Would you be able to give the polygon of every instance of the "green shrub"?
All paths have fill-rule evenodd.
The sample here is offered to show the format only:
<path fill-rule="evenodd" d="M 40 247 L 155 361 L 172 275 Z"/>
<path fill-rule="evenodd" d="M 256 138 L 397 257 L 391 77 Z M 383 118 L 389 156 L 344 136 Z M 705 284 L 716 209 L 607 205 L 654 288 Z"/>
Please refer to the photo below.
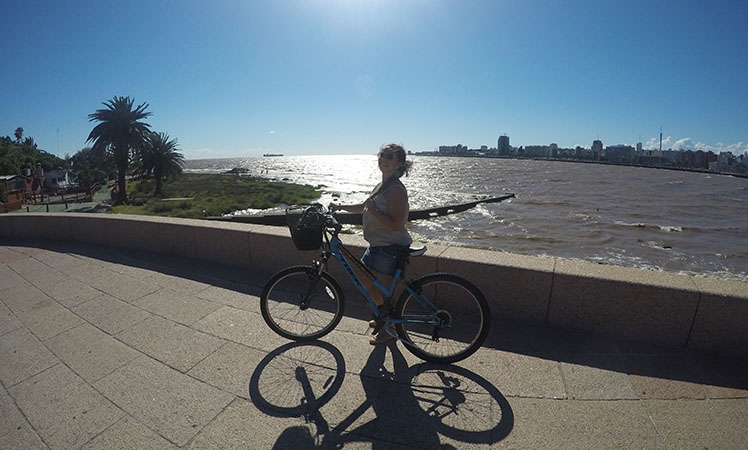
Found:
<path fill-rule="evenodd" d="M 277 182 L 245 176 L 190 174 L 186 174 L 178 178 L 167 180 L 163 187 L 163 199 L 174 198 L 187 198 L 191 200 L 164 201 L 153 196 L 154 187 L 152 180 L 140 180 L 132 183 L 128 189 L 130 204 L 113 207 L 113 213 L 141 214 L 191 218 L 202 218 L 206 216 L 217 216 L 248 208 L 261 209 L 273 207 L 279 204 L 292 204 L 305 203 L 318 199 L 321 192 L 311 186 Z"/>

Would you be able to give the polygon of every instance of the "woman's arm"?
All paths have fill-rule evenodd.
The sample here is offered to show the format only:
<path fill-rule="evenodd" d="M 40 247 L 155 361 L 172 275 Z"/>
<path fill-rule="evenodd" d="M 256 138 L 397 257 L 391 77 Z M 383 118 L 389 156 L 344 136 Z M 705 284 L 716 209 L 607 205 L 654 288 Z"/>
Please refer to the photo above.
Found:
<path fill-rule="evenodd" d="M 368 199 L 363 205 L 372 215 L 376 219 L 388 228 L 394 230 L 398 230 L 407 218 L 406 216 L 408 209 L 408 200 L 406 191 L 400 186 L 388 190 L 384 193 L 390 214 L 385 214 L 378 210 L 373 198 Z"/>
<path fill-rule="evenodd" d="M 347 212 L 359 214 L 363 213 L 366 202 L 358 204 L 348 205 L 343 205 L 331 202 L 327 208 L 332 212 L 339 210 L 347 211 Z M 377 192 L 381 184 L 381 183 L 374 188 L 373 192 Z"/>
<path fill-rule="evenodd" d="M 352 205 L 342 205 L 334 203 L 330 203 L 328 209 L 333 212 L 339 210 L 341 210 L 353 213 L 362 213 L 364 208 L 364 203 Z"/>

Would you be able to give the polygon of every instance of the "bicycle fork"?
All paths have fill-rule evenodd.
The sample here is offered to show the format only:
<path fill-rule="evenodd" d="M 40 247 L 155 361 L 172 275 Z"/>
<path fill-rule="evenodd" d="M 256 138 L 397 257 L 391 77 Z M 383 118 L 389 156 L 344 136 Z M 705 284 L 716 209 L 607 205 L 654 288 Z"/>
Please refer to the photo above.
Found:
<path fill-rule="evenodd" d="M 317 286 L 321 277 L 321 274 L 324 267 L 324 262 L 317 261 L 313 261 L 311 269 L 308 275 L 309 276 L 310 282 L 304 295 L 301 299 L 299 304 L 300 310 L 306 310 L 309 306 L 310 301 L 313 293 Z"/>

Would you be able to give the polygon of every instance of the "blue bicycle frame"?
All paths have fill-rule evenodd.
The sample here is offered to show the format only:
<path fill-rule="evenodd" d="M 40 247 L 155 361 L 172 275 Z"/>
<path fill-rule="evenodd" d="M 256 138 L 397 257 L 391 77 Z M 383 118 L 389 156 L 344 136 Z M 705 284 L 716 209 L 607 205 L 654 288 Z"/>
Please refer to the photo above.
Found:
<path fill-rule="evenodd" d="M 329 245 L 329 252 L 338 259 L 351 280 L 363 295 L 370 307 L 378 318 L 381 316 L 381 309 L 373 300 L 356 273 L 348 261 L 345 257 L 344 252 L 348 253 L 351 258 L 366 272 L 372 276 L 374 285 L 385 295 L 385 304 L 389 304 L 398 282 L 403 274 L 402 268 L 398 267 L 393 277 L 391 286 L 387 287 L 362 264 L 358 262 L 354 255 L 342 245 L 337 233 L 330 233 L 333 235 L 327 240 Z M 386 323 L 416 323 L 434 325 L 440 325 L 442 320 L 433 315 L 438 310 L 433 304 L 409 286 L 406 286 L 406 290 L 429 312 L 430 316 L 428 319 L 424 316 L 409 316 L 398 319 L 390 317 L 382 318 Z"/>

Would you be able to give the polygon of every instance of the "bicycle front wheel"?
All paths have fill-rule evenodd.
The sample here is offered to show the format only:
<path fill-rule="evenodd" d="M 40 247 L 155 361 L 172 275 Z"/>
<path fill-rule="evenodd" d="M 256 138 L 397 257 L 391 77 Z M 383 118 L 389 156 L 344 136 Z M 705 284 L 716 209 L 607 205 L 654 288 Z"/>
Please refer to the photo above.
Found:
<path fill-rule="evenodd" d="M 397 324 L 398 332 L 405 342 L 405 347 L 416 356 L 429 362 L 442 363 L 450 363 L 462 360 L 473 354 L 484 342 L 490 327 L 490 311 L 484 296 L 476 286 L 464 278 L 451 274 L 438 273 L 425 276 L 413 282 L 410 289 L 405 290 L 398 301 L 395 314 L 405 322 Z"/>
<path fill-rule="evenodd" d="M 341 319 L 344 311 L 344 300 L 342 291 L 336 281 L 326 272 L 318 273 L 312 266 L 293 266 L 278 272 L 266 284 L 260 298 L 261 313 L 267 325 L 278 334 L 292 340 L 301 341 L 317 339 L 327 334 L 335 328 Z"/>

